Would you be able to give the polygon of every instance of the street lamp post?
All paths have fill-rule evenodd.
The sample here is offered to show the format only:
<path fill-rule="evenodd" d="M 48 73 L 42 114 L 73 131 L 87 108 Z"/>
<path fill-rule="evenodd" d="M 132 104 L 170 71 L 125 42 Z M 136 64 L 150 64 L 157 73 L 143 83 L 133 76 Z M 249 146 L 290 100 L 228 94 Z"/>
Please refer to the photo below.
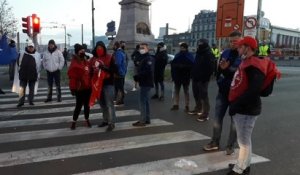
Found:
<path fill-rule="evenodd" d="M 63 28 L 64 26 L 65 39 L 65 48 L 67 48 L 67 38 L 66 40 L 67 36 L 66 29 L 66 25 L 64 23 Z"/>
<path fill-rule="evenodd" d="M 261 13 L 262 0 L 258 0 L 257 16 L 257 31 L 256 35 L 258 43 L 260 40 L 260 27 Z"/>

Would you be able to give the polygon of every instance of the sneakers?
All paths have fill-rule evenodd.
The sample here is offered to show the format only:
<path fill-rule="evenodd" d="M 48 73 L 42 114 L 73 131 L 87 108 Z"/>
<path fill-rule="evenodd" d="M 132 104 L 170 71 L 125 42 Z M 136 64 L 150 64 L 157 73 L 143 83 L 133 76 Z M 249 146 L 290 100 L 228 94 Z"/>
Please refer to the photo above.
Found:
<path fill-rule="evenodd" d="M 131 91 L 137 91 L 137 88 L 134 87 Z"/>
<path fill-rule="evenodd" d="M 104 127 L 108 125 L 108 122 L 102 122 L 102 123 L 97 126 L 99 127 Z"/>
<path fill-rule="evenodd" d="M 226 153 L 226 155 L 232 155 L 234 152 L 234 148 L 232 147 L 227 147 L 225 151 Z"/>
<path fill-rule="evenodd" d="M 85 119 L 85 123 L 87 127 L 91 128 L 92 126 L 88 118 L 86 121 Z"/>
<path fill-rule="evenodd" d="M 146 125 L 146 123 L 139 121 L 138 121 L 134 123 L 133 122 L 132 126 L 141 127 L 147 126 Z M 149 123 L 150 125 L 150 122 Z"/>
<path fill-rule="evenodd" d="M 226 174 L 229 175 L 239 175 L 239 173 L 234 172 L 233 169 L 235 165 L 236 164 L 228 164 L 228 166 L 231 171 L 228 173 Z M 250 166 L 249 166 L 243 171 L 242 175 L 249 175 L 250 171 Z M 230 174 L 231 173 L 233 174 Z"/>
<path fill-rule="evenodd" d="M 71 130 L 75 130 L 76 128 L 76 123 L 77 122 L 73 121 L 70 128 Z"/>
<path fill-rule="evenodd" d="M 202 122 L 208 121 L 209 119 L 208 115 L 207 115 L 201 114 L 203 115 L 199 115 L 201 116 L 197 118 L 197 121 Z"/>
<path fill-rule="evenodd" d="M 212 141 L 211 142 L 204 146 L 203 149 L 205 151 L 212 151 L 219 150 L 219 145 Z"/>
<path fill-rule="evenodd" d="M 180 109 L 179 108 L 179 106 L 177 105 L 173 105 L 171 109 L 170 110 L 172 111 Z"/>
<path fill-rule="evenodd" d="M 124 106 L 124 102 L 116 102 L 114 105 L 115 107 L 120 106 L 118 107 Z"/>
<path fill-rule="evenodd" d="M 197 115 L 199 112 L 196 110 L 191 110 L 193 111 L 188 111 L 188 114 L 193 115 Z"/>
<path fill-rule="evenodd" d="M 0 90 L 0 94 L 5 94 L 5 93 L 1 88 Z"/>
<path fill-rule="evenodd" d="M 23 106 L 25 104 L 19 103 L 17 106 L 18 108 Z"/>
<path fill-rule="evenodd" d="M 108 126 L 106 130 L 107 131 L 111 131 L 115 128 L 115 124 L 111 123 L 112 124 L 108 124 Z"/>
<path fill-rule="evenodd" d="M 47 99 L 43 102 L 47 103 L 52 101 L 52 99 Z"/>
<path fill-rule="evenodd" d="M 158 99 L 160 97 L 156 94 L 155 94 L 150 98 L 153 99 Z"/>

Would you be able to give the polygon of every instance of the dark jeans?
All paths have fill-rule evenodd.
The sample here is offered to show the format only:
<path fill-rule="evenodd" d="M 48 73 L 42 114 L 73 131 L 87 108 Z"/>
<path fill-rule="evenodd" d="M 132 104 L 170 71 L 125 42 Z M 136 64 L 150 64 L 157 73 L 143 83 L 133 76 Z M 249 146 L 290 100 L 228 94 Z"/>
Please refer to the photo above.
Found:
<path fill-rule="evenodd" d="M 203 115 L 208 115 L 209 113 L 210 107 L 208 95 L 208 86 L 209 82 L 204 82 L 204 83 L 200 81 L 194 81 L 193 79 L 192 84 L 193 93 L 196 105 L 194 110 L 198 111 L 203 113 Z"/>
<path fill-rule="evenodd" d="M 173 100 L 173 104 L 175 105 L 179 105 L 179 100 L 181 85 L 183 88 L 183 89 L 185 97 L 185 106 L 189 106 L 189 84 L 175 83 L 174 82 L 174 87 Z"/>
<path fill-rule="evenodd" d="M 29 92 L 28 99 L 29 103 L 33 102 L 34 94 L 34 90 L 35 82 L 37 81 L 28 81 L 20 80 L 20 85 L 19 100 L 19 104 L 24 104 L 25 101 L 26 89 L 28 83 L 29 88 Z"/>
<path fill-rule="evenodd" d="M 47 71 L 47 75 L 48 87 L 48 94 L 47 99 L 52 99 L 52 93 L 53 85 L 53 81 L 54 81 L 56 86 L 57 96 L 58 100 L 61 99 L 61 93 L 60 76 L 60 70 L 56 70 L 58 71 L 52 72 Z"/>
<path fill-rule="evenodd" d="M 164 96 L 164 82 L 162 81 L 154 81 L 155 89 L 155 94 L 158 95 L 159 95 L 159 87 L 160 85 L 160 89 L 161 91 L 160 96 Z"/>
<path fill-rule="evenodd" d="M 85 119 L 89 119 L 89 115 L 90 111 L 89 103 L 91 92 L 91 90 L 89 89 L 84 89 L 86 90 L 81 90 L 76 92 L 75 94 L 76 100 L 76 104 L 73 115 L 73 121 L 77 121 L 78 118 L 81 111 L 82 106 L 84 106 L 84 113 Z"/>
<path fill-rule="evenodd" d="M 226 115 L 226 112 L 229 105 L 229 102 L 227 96 L 220 93 L 219 92 L 216 98 L 215 115 L 213 126 L 213 132 L 212 141 L 218 145 L 220 145 L 219 144 L 221 137 L 222 128 L 224 116 Z M 229 136 L 227 144 L 227 147 L 233 147 L 236 141 L 237 136 L 236 133 L 236 129 L 232 118 L 231 116 L 231 120 Z"/>
<path fill-rule="evenodd" d="M 149 105 L 150 93 L 151 87 L 140 87 L 140 103 L 141 117 L 141 121 L 144 122 L 150 122 L 150 103 Z"/>
<path fill-rule="evenodd" d="M 125 94 L 124 90 L 125 78 L 118 78 L 120 77 L 114 79 L 116 80 L 114 81 L 115 85 L 115 99 L 117 102 L 124 103 L 124 94 Z"/>

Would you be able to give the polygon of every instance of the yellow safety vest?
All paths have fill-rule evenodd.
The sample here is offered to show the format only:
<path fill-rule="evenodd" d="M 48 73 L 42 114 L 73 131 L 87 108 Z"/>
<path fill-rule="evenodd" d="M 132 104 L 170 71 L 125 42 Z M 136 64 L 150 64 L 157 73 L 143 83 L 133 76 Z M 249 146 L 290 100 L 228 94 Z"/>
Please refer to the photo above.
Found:
<path fill-rule="evenodd" d="M 259 56 L 268 56 L 268 52 L 269 46 L 267 45 L 263 45 L 265 46 L 260 46 L 259 49 Z"/>
<path fill-rule="evenodd" d="M 215 48 L 211 48 L 212 52 L 217 60 L 220 56 L 220 52 L 218 48 L 213 49 Z"/>

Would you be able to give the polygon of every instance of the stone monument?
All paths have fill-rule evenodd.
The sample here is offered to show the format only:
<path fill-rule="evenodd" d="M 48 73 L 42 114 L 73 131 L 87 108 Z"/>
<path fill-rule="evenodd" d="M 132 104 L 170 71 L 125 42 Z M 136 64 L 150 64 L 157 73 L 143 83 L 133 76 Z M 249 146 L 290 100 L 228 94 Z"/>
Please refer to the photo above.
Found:
<path fill-rule="evenodd" d="M 149 8 L 151 4 L 146 0 L 122 0 L 122 1 L 118 3 L 121 5 L 121 15 L 120 22 L 118 30 L 116 37 L 113 41 L 120 41 L 122 40 L 126 42 L 126 49 L 131 50 L 135 48 L 136 44 L 143 42 L 146 42 L 153 46 L 154 42 L 154 36 L 151 31 L 151 26 L 149 20 Z"/>

